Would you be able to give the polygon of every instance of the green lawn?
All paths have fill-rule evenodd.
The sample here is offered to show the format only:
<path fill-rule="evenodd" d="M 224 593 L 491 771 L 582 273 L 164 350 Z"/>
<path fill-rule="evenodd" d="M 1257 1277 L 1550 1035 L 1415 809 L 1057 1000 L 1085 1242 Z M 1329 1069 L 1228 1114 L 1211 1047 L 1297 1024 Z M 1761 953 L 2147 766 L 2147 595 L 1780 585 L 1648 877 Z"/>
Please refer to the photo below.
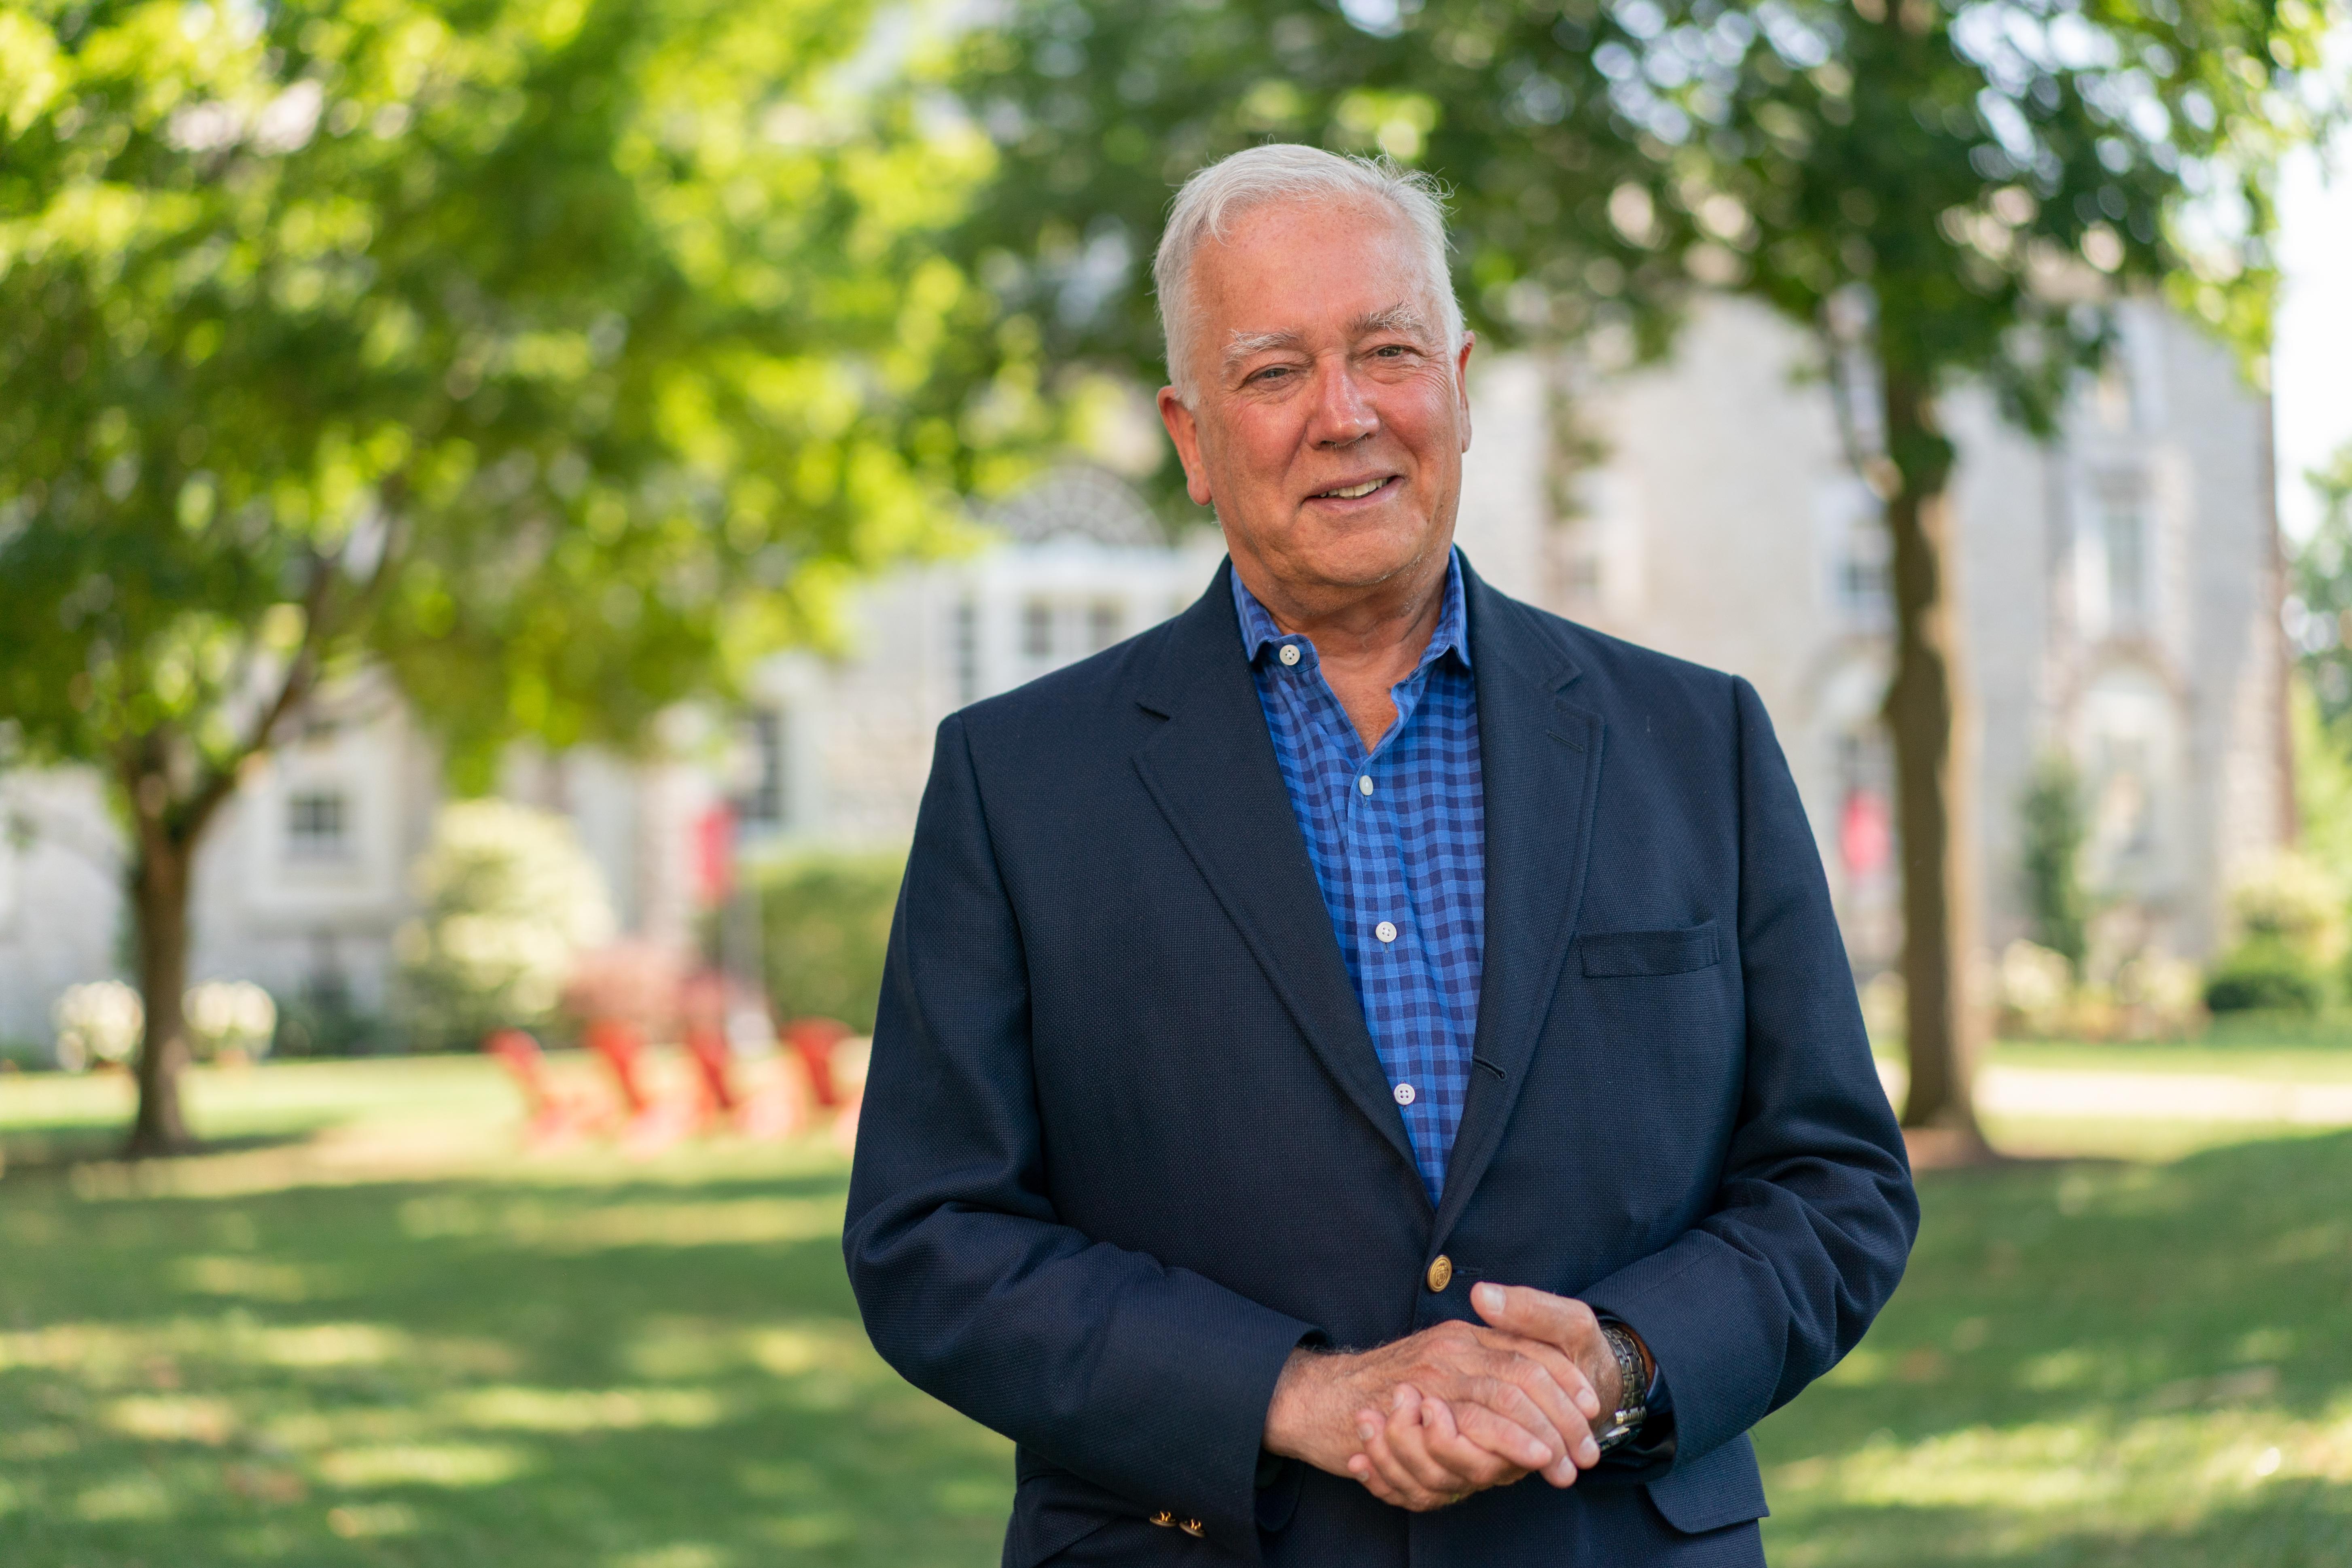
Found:
<path fill-rule="evenodd" d="M 601 1152 L 528 1159 L 508 1152 L 509 1099 L 486 1063 L 445 1060 L 280 1066 L 198 1080 L 195 1114 L 229 1152 L 152 1168 L 66 1163 L 119 1111 L 117 1083 L 0 1077 L 0 1133 L 15 1162 L 0 1183 L 0 1556 L 6 1568 L 207 1568 L 215 1564 L 667 1568 L 992 1563 L 1010 1485 L 1009 1447 L 897 1382 L 862 1341 L 837 1255 L 845 1169 L 828 1145 L 685 1150 L 637 1166 Z M 1909 1279 L 1860 1352 L 1758 1434 L 1776 1510 L 1769 1547 L 1781 1568 L 1891 1568 L 1903 1564 L 2329 1565 L 2352 1559 L 2352 1134 L 2276 1136 L 2245 1126 L 2208 1131 L 2239 1141 L 2171 1162 L 2082 1162 L 1926 1176 L 1927 1226 Z"/>

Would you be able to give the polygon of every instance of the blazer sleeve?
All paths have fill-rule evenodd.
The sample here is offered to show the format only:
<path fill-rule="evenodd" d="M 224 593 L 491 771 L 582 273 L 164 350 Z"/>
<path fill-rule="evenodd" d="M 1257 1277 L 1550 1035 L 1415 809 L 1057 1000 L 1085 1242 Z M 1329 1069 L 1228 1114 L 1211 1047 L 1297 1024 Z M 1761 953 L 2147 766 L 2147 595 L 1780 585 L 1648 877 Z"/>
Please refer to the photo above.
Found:
<path fill-rule="evenodd" d="M 1097 1243 L 1059 1221 L 1046 1193 L 1022 931 L 1000 872 L 962 717 L 942 723 L 890 939 L 850 1189 L 844 1247 L 851 1282 L 874 1345 L 909 1382 L 1059 1467 L 1151 1510 L 1200 1519 L 1211 1539 L 1255 1560 L 1255 1473 L 1267 1406 L 1284 1362 L 1315 1329 L 1185 1269 L 1168 1268 L 1144 1253 Z"/>
<path fill-rule="evenodd" d="M 1666 1247 L 1607 1278 L 1584 1294 L 1589 1304 L 1633 1326 L 1672 1385 L 1677 1468 L 1736 1437 L 1836 1363 L 1856 1343 L 1899 1282 L 1919 1218 L 1900 1131 L 1875 1071 L 1815 842 L 1795 785 L 1759 697 L 1745 679 L 1733 680 L 1738 752 L 1740 879 L 1736 915 L 1746 1014 L 1745 1082 L 1739 1115 L 1709 1215 Z"/>

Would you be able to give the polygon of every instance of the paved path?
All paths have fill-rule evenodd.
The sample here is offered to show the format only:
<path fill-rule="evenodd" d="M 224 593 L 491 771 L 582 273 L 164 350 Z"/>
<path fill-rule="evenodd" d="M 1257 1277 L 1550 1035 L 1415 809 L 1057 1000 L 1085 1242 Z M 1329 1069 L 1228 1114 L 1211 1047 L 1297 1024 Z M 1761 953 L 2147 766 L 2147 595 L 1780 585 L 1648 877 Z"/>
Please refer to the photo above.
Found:
<path fill-rule="evenodd" d="M 2313 1126 L 2352 1126 L 2352 1083 L 2301 1083 L 2213 1074 L 2078 1070 L 1996 1066 L 1983 1069 L 1977 1079 L 1976 1102 L 1979 1110 L 1990 1114 L 2081 1119 L 2117 1119 L 2272 1123 Z M 1880 1071 L 1891 1099 L 1898 1102 L 1906 1076 L 1900 1065 L 1881 1061 Z"/>

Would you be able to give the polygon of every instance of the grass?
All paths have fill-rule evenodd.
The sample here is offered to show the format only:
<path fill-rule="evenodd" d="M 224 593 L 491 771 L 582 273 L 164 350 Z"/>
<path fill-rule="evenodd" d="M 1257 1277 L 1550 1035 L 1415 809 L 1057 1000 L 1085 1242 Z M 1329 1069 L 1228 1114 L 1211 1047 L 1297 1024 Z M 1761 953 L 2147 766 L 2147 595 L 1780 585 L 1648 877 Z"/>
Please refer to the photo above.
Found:
<path fill-rule="evenodd" d="M 2327 1083 L 2352 1081 L 2352 1016 L 2337 1014 L 2309 1017 L 2273 1014 L 2219 1015 L 2200 1034 L 2186 1039 L 2119 1042 L 2074 1040 L 2004 1039 L 1994 1042 L 1986 1059 L 1993 1066 L 2140 1072 L 2209 1073 L 2284 1081 Z M 1883 1059 L 1901 1063 L 1904 1047 L 1899 1035 L 1873 1038 L 1873 1051 Z"/>
<path fill-rule="evenodd" d="M 748 1568 L 773 1563 L 950 1565 L 993 1563 L 1011 1484 L 1008 1446 L 898 1382 L 859 1333 L 835 1244 L 845 1173 L 828 1145 L 695 1147 L 635 1165 L 601 1152 L 525 1159 L 508 1152 L 510 1101 L 486 1063 L 455 1060 L 291 1065 L 200 1078 L 191 1099 L 201 1125 L 243 1146 L 153 1168 L 58 1162 L 100 1143 L 121 1109 L 105 1079 L 0 1079 L 0 1131 L 16 1160 L 0 1191 L 0 1561 L 10 1568 Z M 1767 1545 L 1778 1568 L 2321 1567 L 2352 1561 L 2352 1133 L 2290 1137 L 2244 1126 L 2201 1130 L 2210 1147 L 2184 1158 L 2080 1161 L 1926 1175 L 1926 1228 L 1908 1279 L 1862 1349 L 1757 1434 L 1775 1508 Z M 2108 1147 L 2169 1156 L 2172 1129 L 2105 1128 Z"/>

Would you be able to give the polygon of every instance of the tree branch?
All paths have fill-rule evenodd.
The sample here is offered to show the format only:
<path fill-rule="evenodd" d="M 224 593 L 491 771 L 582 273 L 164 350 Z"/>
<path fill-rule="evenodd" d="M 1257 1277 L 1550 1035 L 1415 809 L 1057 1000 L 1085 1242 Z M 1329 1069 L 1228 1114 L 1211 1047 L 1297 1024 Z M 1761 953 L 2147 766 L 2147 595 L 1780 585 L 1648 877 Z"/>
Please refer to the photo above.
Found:
<path fill-rule="evenodd" d="M 318 689 L 324 668 L 326 649 L 334 632 L 330 625 L 339 618 L 359 625 L 392 578 L 404 532 L 397 504 L 405 494 L 404 479 L 397 473 L 388 476 L 379 492 L 386 511 L 381 548 L 365 581 L 349 599 L 341 618 L 330 614 L 334 584 L 347 561 L 356 531 L 347 536 L 331 558 L 312 553 L 304 605 L 303 638 L 288 662 L 277 692 L 236 751 L 211 772 L 181 811 L 174 829 L 180 837 L 192 841 L 235 790 L 246 763 L 274 747 L 277 728 Z"/>

